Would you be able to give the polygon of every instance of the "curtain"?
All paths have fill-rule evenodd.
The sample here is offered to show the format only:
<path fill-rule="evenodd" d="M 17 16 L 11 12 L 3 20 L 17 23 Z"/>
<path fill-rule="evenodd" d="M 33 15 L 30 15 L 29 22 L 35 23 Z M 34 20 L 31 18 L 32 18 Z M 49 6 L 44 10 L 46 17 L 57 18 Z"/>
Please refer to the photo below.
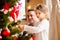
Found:
<path fill-rule="evenodd" d="M 57 4 L 57 0 L 52 0 L 52 12 L 50 16 L 50 23 L 49 36 L 49 40 L 60 40 L 60 30 L 59 32 L 60 28 L 60 17 L 59 8 Z"/>

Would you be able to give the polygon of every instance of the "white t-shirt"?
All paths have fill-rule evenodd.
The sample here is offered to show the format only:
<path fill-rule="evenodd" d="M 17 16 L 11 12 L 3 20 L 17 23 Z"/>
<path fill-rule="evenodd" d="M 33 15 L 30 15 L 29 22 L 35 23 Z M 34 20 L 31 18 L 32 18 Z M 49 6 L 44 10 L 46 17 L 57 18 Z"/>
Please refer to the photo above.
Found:
<path fill-rule="evenodd" d="M 46 19 L 42 20 L 41 22 L 37 23 L 36 24 L 34 27 L 25 25 L 24 30 L 25 31 L 27 31 L 29 33 L 34 33 L 35 35 L 35 40 L 48 40 L 49 36 L 48 38 L 49 32 L 49 21 Z"/>

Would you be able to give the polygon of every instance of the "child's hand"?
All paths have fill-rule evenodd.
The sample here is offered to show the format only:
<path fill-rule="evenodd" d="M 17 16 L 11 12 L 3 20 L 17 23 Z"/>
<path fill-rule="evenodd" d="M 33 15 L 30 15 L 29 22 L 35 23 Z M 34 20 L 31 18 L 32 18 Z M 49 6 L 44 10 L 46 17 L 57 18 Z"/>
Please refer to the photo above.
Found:
<path fill-rule="evenodd" d="M 24 25 L 21 25 L 21 24 L 17 27 L 22 31 L 24 29 Z"/>

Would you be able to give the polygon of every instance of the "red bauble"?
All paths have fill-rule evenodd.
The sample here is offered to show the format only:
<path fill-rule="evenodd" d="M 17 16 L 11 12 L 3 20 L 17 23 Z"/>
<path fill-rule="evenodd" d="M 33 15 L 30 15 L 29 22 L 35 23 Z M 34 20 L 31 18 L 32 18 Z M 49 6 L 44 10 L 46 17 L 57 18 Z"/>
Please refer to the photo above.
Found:
<path fill-rule="evenodd" d="M 10 36 L 10 30 L 6 29 L 4 29 L 3 31 L 2 29 L 1 35 L 4 36 Z"/>
<path fill-rule="evenodd" d="M 3 5 L 3 8 L 6 10 L 8 10 L 10 5 L 8 4 L 10 3 L 5 3 L 7 4 Z"/>

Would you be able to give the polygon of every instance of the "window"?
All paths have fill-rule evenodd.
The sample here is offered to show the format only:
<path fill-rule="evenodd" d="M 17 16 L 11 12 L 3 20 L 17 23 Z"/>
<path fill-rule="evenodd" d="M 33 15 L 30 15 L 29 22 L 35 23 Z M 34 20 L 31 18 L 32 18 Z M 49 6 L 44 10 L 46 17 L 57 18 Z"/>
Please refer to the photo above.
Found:
<path fill-rule="evenodd" d="M 20 10 L 19 8 L 19 13 L 18 20 L 20 20 L 26 17 L 24 16 L 25 14 L 25 0 L 21 0 L 18 2 L 22 3 L 21 6 Z"/>

